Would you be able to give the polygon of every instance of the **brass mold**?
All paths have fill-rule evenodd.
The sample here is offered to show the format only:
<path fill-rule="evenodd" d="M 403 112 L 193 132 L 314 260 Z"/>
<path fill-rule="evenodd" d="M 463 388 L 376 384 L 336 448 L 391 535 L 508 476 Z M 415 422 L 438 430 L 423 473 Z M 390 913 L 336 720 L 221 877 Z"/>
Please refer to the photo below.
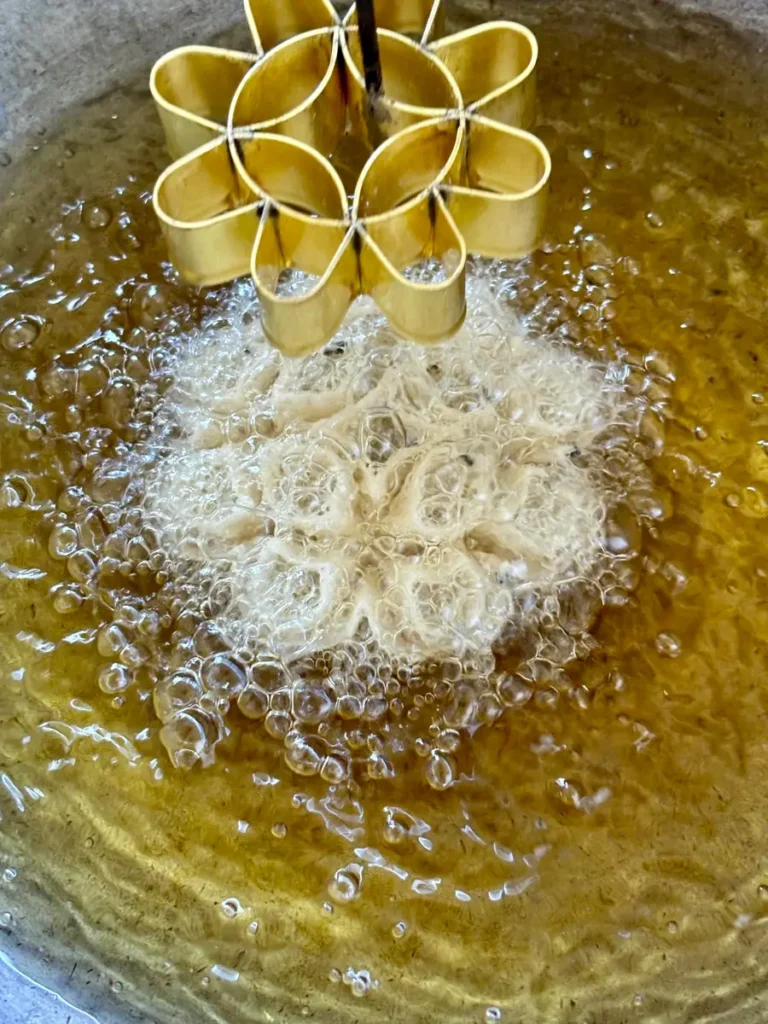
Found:
<path fill-rule="evenodd" d="M 378 33 L 384 89 L 373 105 L 366 93 L 354 7 L 341 19 L 328 0 L 244 0 L 257 54 L 190 45 L 168 53 L 153 68 L 150 84 L 174 162 L 159 178 L 153 199 L 174 263 L 184 278 L 200 286 L 219 284 L 251 271 L 260 298 L 265 334 L 284 353 L 297 356 L 318 349 L 332 337 L 357 295 L 370 294 L 398 332 L 423 343 L 437 342 L 458 330 L 465 315 L 464 278 L 468 251 L 490 257 L 519 257 L 537 246 L 543 226 L 551 161 L 545 145 L 528 131 L 534 119 L 537 42 L 530 30 L 511 22 L 491 22 L 430 43 L 442 25 L 442 0 L 377 0 Z M 426 258 L 440 260 L 443 275 L 427 283 L 411 279 L 407 270 Z M 308 274 L 306 291 L 283 294 L 280 275 L 292 268 Z"/>

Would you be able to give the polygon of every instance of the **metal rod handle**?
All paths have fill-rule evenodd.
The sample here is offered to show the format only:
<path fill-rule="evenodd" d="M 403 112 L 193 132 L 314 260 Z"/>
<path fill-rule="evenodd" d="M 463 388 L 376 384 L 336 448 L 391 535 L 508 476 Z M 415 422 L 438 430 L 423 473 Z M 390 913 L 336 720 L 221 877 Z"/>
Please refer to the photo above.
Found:
<path fill-rule="evenodd" d="M 381 95 L 383 82 L 374 8 L 374 0 L 356 0 L 358 28 L 363 61 L 366 88 L 370 97 Z"/>

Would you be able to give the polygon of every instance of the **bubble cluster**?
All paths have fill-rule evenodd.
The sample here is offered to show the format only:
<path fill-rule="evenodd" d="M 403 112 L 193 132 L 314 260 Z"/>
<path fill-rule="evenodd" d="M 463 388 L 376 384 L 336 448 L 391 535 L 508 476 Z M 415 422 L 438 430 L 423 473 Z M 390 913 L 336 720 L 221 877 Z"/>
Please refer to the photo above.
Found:
<path fill-rule="evenodd" d="M 58 614 L 97 614 L 98 686 L 118 706 L 132 695 L 151 694 L 163 743 L 175 768 L 210 766 L 235 714 L 280 746 L 290 772 L 337 787 L 357 777 L 386 781 L 415 753 L 425 783 L 439 792 L 460 780 L 465 740 L 532 699 L 547 707 L 572 687 L 561 666 L 590 649 L 589 631 L 603 603 L 621 603 L 634 584 L 637 509 L 617 505 L 629 478 L 640 497 L 645 469 L 633 445 L 649 402 L 626 363 L 596 362 L 553 335 L 526 333 L 501 292 L 511 282 L 506 264 L 477 264 L 469 275 L 467 323 L 455 338 L 430 348 L 402 341 L 370 304 L 360 303 L 325 350 L 300 360 L 286 360 L 264 340 L 253 288 L 243 282 L 210 295 L 199 310 L 186 306 L 174 272 L 123 281 L 102 325 L 85 342 L 43 360 L 34 378 L 40 401 L 18 398 L 7 414 L 34 466 L 34 451 L 44 445 L 53 459 L 54 472 L 7 471 L 0 482 L 3 507 L 41 513 L 48 553 L 66 577 L 50 590 Z M 76 229 L 102 235 L 104 245 L 125 247 L 126 216 L 86 206 Z M 26 313 L 2 328 L 35 344 Z"/>
<path fill-rule="evenodd" d="M 431 348 L 402 341 L 370 304 L 360 304 L 328 347 L 302 360 L 285 359 L 264 340 L 251 288 L 236 285 L 222 316 L 185 338 L 169 371 L 173 378 L 155 413 L 139 467 L 114 466 L 113 473 L 137 487 L 137 521 L 156 543 L 131 539 L 132 555 L 147 564 L 158 546 L 175 595 L 175 641 L 186 663 L 156 682 L 154 697 L 164 742 L 177 767 L 210 762 L 231 704 L 285 747 L 285 762 L 294 773 L 341 783 L 359 763 L 370 778 L 391 778 L 403 744 L 392 737 L 402 724 L 425 721 L 428 733 L 415 743 L 429 786 L 443 791 L 456 781 L 455 752 L 464 736 L 526 701 L 538 684 L 581 650 L 611 574 L 631 547 L 622 526 L 608 525 L 624 437 L 632 436 L 639 409 L 624 396 L 624 370 L 596 364 L 561 343 L 527 335 L 498 293 L 491 268 L 479 268 L 469 281 L 467 320 L 457 337 Z M 495 654 L 518 644 L 535 656 L 515 674 L 497 671 Z M 142 663 L 124 650 L 118 660 L 130 672 Z M 68 551 L 75 540 L 66 532 L 51 543 Z M 125 677 L 107 673 L 108 685 L 120 685 Z M 117 572 L 127 553 L 114 549 Z"/>
<path fill-rule="evenodd" d="M 366 969 L 356 970 L 351 965 L 343 973 L 334 967 L 329 973 L 329 980 L 336 984 L 340 982 L 349 987 L 351 994 L 356 997 L 363 998 L 371 991 L 379 988 L 380 982 L 372 977 L 370 972 Z"/>
<path fill-rule="evenodd" d="M 297 952 L 286 938 L 285 911 L 307 910 L 300 965 L 311 981 L 335 966 L 328 1004 L 361 1008 L 341 976 L 349 964 L 383 980 L 364 1008 L 382 1019 L 455 1011 L 478 1020 L 556 1015 L 576 988 L 593 992 L 593 1012 L 624 1013 L 636 992 L 662 1003 L 670 987 L 647 964 L 684 976 L 691 949 L 724 977 L 723 943 L 732 947 L 736 921 L 759 920 L 763 898 L 748 856 L 760 770 L 760 660 L 766 572 L 757 517 L 764 517 L 766 429 L 758 280 L 761 256 L 759 131 L 733 100 L 737 79 L 704 103 L 708 63 L 658 57 L 679 47 L 680 32 L 650 18 L 627 47 L 627 24 L 571 17 L 553 5 L 543 52 L 552 56 L 542 131 L 559 167 L 545 246 L 525 260 L 489 269 L 541 354 L 571 357 L 627 392 L 615 421 L 568 458 L 589 476 L 606 510 L 598 556 L 581 579 L 543 590 L 487 649 L 413 654 L 365 634 L 303 655 L 249 647 L 229 573 L 251 541 L 215 538 L 219 553 L 206 564 L 194 535 L 184 548 L 153 524 L 144 485 L 192 435 L 178 411 L 178 385 L 206 386 L 214 358 L 191 358 L 204 344 L 217 347 L 215 372 L 230 367 L 233 393 L 249 367 L 236 353 L 258 337 L 249 289 L 186 290 L 168 267 L 149 208 L 152 173 L 120 191 L 69 204 L 53 234 L 41 215 L 19 230 L 30 247 L 50 236 L 49 251 L 26 270 L 0 265 L 0 363 L 6 372 L 0 497 L 8 540 L 0 570 L 9 596 L 7 698 L 23 729 L 7 718 L 9 775 L 20 785 L 25 813 L 9 805 L 6 832 L 38 877 L 43 924 L 68 885 L 86 921 L 107 889 L 142 949 L 130 994 L 149 991 L 153 948 L 158 988 L 194 1017 L 203 991 L 212 1014 L 241 997 L 210 970 L 215 961 L 241 972 L 246 995 L 269 968 L 274 984 L 261 1001 L 274 1015 L 305 1001 L 295 988 Z M 211 453 L 285 440 L 265 380 L 263 410 L 253 424 L 211 414 Z M 336 491 L 318 508 L 276 459 L 262 468 L 307 535 L 339 513 Z M 364 450 L 365 472 L 380 475 L 409 441 L 408 424 L 376 415 Z M 731 863 L 748 865 L 731 892 L 732 914 L 680 879 L 683 873 L 732 878 Z M 91 935 L 101 969 L 122 980 L 126 949 L 97 927 Z M 540 987 L 540 949 L 529 935 L 556 936 L 567 951 Z M 427 950 L 435 985 L 407 984 Z M 460 512 L 475 515 L 477 491 L 470 466 Z M 431 531 L 453 508 L 428 492 Z M 194 779 L 172 770 L 158 740 L 160 729 L 175 763 L 196 766 Z M 267 541 L 280 536 L 281 523 L 270 515 L 256 525 Z M 328 395 L 310 386 L 298 395 L 299 412 Z M 616 951 L 637 968 L 613 984 Z M 647 485 L 641 462 L 667 444 Z M 203 893 L 178 875 L 180 849 L 190 878 L 208 881 Z M 631 105 L 616 72 L 634 68 Z M 165 961 L 168 933 L 181 936 L 173 966 Z M 313 473 L 337 465 L 321 446 Z M 451 547 L 454 536 L 430 534 L 429 545 Z M 2 909 L 18 914 L 15 882 Z M 665 896 L 648 912 L 648 889 Z M 524 987 L 503 984 L 511 969 Z M 38 732 L 34 717 L 57 719 Z M 711 820 L 726 824 L 713 843 Z"/>
<path fill-rule="evenodd" d="M 622 418 L 619 380 L 566 349 L 526 338 L 508 311 L 480 281 L 469 288 L 470 311 L 464 330 L 448 343 L 430 348 L 400 342 L 379 315 L 364 310 L 344 327 L 329 349 L 301 361 L 286 361 L 265 343 L 257 328 L 231 327 L 192 339 L 164 405 L 160 436 L 171 418 L 178 433 L 146 483 L 145 514 L 175 559 L 217 575 L 229 634 L 257 650 L 292 660 L 369 635 L 381 651 L 413 661 L 489 650 L 508 625 L 531 617 L 542 595 L 555 592 L 568 579 L 590 575 L 602 550 L 607 496 L 597 480 L 591 454 L 597 436 Z"/>

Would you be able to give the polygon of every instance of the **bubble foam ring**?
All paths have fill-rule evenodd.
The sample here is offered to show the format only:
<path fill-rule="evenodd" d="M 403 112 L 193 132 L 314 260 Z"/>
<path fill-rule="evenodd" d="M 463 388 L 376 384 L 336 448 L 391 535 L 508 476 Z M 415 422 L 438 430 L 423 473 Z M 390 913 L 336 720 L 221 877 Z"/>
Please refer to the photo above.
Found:
<path fill-rule="evenodd" d="M 612 496 L 596 443 L 602 431 L 634 416 L 609 368 L 597 366 L 566 347 L 527 335 L 481 274 L 468 280 L 468 317 L 457 337 L 430 348 L 397 341 L 391 326 L 369 303 L 356 306 L 329 347 L 302 359 L 286 359 L 272 349 L 253 318 L 254 298 L 243 286 L 230 312 L 230 326 L 199 332 L 180 347 L 174 382 L 156 418 L 154 442 L 161 452 L 146 482 L 145 513 L 193 594 L 224 584 L 229 598 L 217 621 L 230 640 L 285 662 L 362 642 L 382 658 L 409 664 L 452 657 L 486 657 L 500 640 L 557 614 L 559 595 L 574 580 L 596 580 L 609 554 L 604 547 L 605 518 Z"/>
<path fill-rule="evenodd" d="M 377 5 L 383 89 L 373 104 L 366 91 L 354 6 L 342 20 L 328 0 L 244 0 L 256 55 L 204 46 L 185 46 L 166 55 L 153 68 L 150 84 L 174 163 L 158 178 L 153 200 L 175 264 L 185 278 L 198 286 L 223 283 L 250 271 L 261 299 L 264 333 L 283 352 L 298 355 L 316 350 L 335 334 L 355 297 L 368 293 L 402 335 L 423 342 L 436 342 L 457 331 L 465 315 L 465 270 L 468 251 L 491 257 L 520 257 L 539 244 L 552 161 L 544 145 L 526 130 L 533 123 L 538 46 L 532 32 L 518 24 L 498 20 L 430 43 L 442 20 L 442 0 L 385 0 Z M 424 276 L 406 271 L 425 257 L 439 262 L 442 273 Z M 286 293 L 283 274 L 291 268 L 307 273 L 301 289 Z"/>

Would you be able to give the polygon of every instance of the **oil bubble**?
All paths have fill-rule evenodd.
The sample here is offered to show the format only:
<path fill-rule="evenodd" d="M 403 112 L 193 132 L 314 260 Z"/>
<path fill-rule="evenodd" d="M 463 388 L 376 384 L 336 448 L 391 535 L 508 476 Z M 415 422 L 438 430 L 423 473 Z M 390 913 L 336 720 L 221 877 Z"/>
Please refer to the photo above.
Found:
<path fill-rule="evenodd" d="M 40 335 L 42 327 L 42 322 L 40 318 L 31 316 L 22 316 L 8 322 L 0 331 L 0 343 L 7 352 L 15 352 L 29 347 L 34 344 Z"/>
<path fill-rule="evenodd" d="M 95 203 L 89 203 L 83 208 L 82 219 L 85 226 L 91 230 L 99 230 L 108 226 L 112 220 L 112 214 L 108 207 Z"/>
<path fill-rule="evenodd" d="M 202 687 L 196 676 L 190 671 L 182 670 L 158 681 L 154 689 L 153 698 L 155 711 L 159 719 L 163 722 L 170 720 L 177 712 L 193 707 L 200 699 L 202 695 Z"/>
<path fill-rule="evenodd" d="M 673 634 L 668 632 L 660 632 L 656 638 L 655 645 L 658 653 L 664 657 L 671 658 L 675 658 L 679 656 L 681 652 L 681 644 L 679 638 Z"/>
<path fill-rule="evenodd" d="M 115 694 L 124 691 L 132 684 L 133 680 L 131 675 L 127 668 L 120 664 L 114 663 L 102 668 L 99 673 L 98 682 L 99 687 L 104 693 L 111 694 Z"/>
<path fill-rule="evenodd" d="M 359 896 L 361 891 L 363 878 L 363 869 L 361 864 L 352 863 L 336 871 L 328 887 L 330 897 L 340 903 L 351 902 Z"/>
<path fill-rule="evenodd" d="M 53 603 L 56 611 L 60 614 L 65 615 L 73 613 L 80 609 L 83 605 L 84 601 L 84 597 L 78 588 L 64 585 L 59 585 L 55 590 Z"/>
<path fill-rule="evenodd" d="M 78 538 L 76 529 L 72 526 L 63 524 L 54 528 L 49 537 L 48 544 L 48 549 L 52 558 L 59 560 L 68 560 L 78 549 Z"/>
<path fill-rule="evenodd" d="M 221 901 L 221 911 L 224 916 L 232 920 L 244 911 L 238 899 L 231 897 Z"/>
<path fill-rule="evenodd" d="M 169 302 L 167 294 L 162 286 L 152 283 L 144 283 L 137 286 L 130 301 L 130 314 L 134 324 L 138 327 L 149 329 L 157 327 L 166 315 L 169 308 Z"/>
<path fill-rule="evenodd" d="M 201 675 L 202 681 L 208 692 L 216 696 L 222 696 L 233 699 L 246 685 L 246 676 L 245 669 L 232 658 L 220 654 L 216 654 L 206 659 L 201 668 Z"/>
<path fill-rule="evenodd" d="M 267 694 L 257 686 L 246 686 L 239 694 L 237 700 L 238 707 L 242 714 L 246 717 L 253 720 L 264 718 L 269 709 L 269 699 Z"/>
<path fill-rule="evenodd" d="M 293 707 L 296 718 L 307 725 L 317 725 L 324 721 L 332 714 L 334 707 L 334 702 L 325 688 L 319 684 L 313 684 L 302 680 L 293 688 Z"/>
<path fill-rule="evenodd" d="M 128 640 L 121 628 L 116 623 L 110 623 L 99 628 L 97 635 L 97 648 L 100 655 L 105 658 L 115 655 L 119 655 L 122 650 L 128 645 Z"/>
<path fill-rule="evenodd" d="M 440 790 L 448 789 L 454 782 L 455 774 L 453 766 L 450 759 L 440 754 L 434 753 L 427 759 L 425 767 L 425 772 L 428 783 L 433 789 Z"/>
<path fill-rule="evenodd" d="M 315 749 L 307 742 L 301 740 L 287 749 L 285 753 L 285 761 L 290 770 L 300 775 L 309 776 L 317 774 L 320 770 L 322 759 Z"/>

